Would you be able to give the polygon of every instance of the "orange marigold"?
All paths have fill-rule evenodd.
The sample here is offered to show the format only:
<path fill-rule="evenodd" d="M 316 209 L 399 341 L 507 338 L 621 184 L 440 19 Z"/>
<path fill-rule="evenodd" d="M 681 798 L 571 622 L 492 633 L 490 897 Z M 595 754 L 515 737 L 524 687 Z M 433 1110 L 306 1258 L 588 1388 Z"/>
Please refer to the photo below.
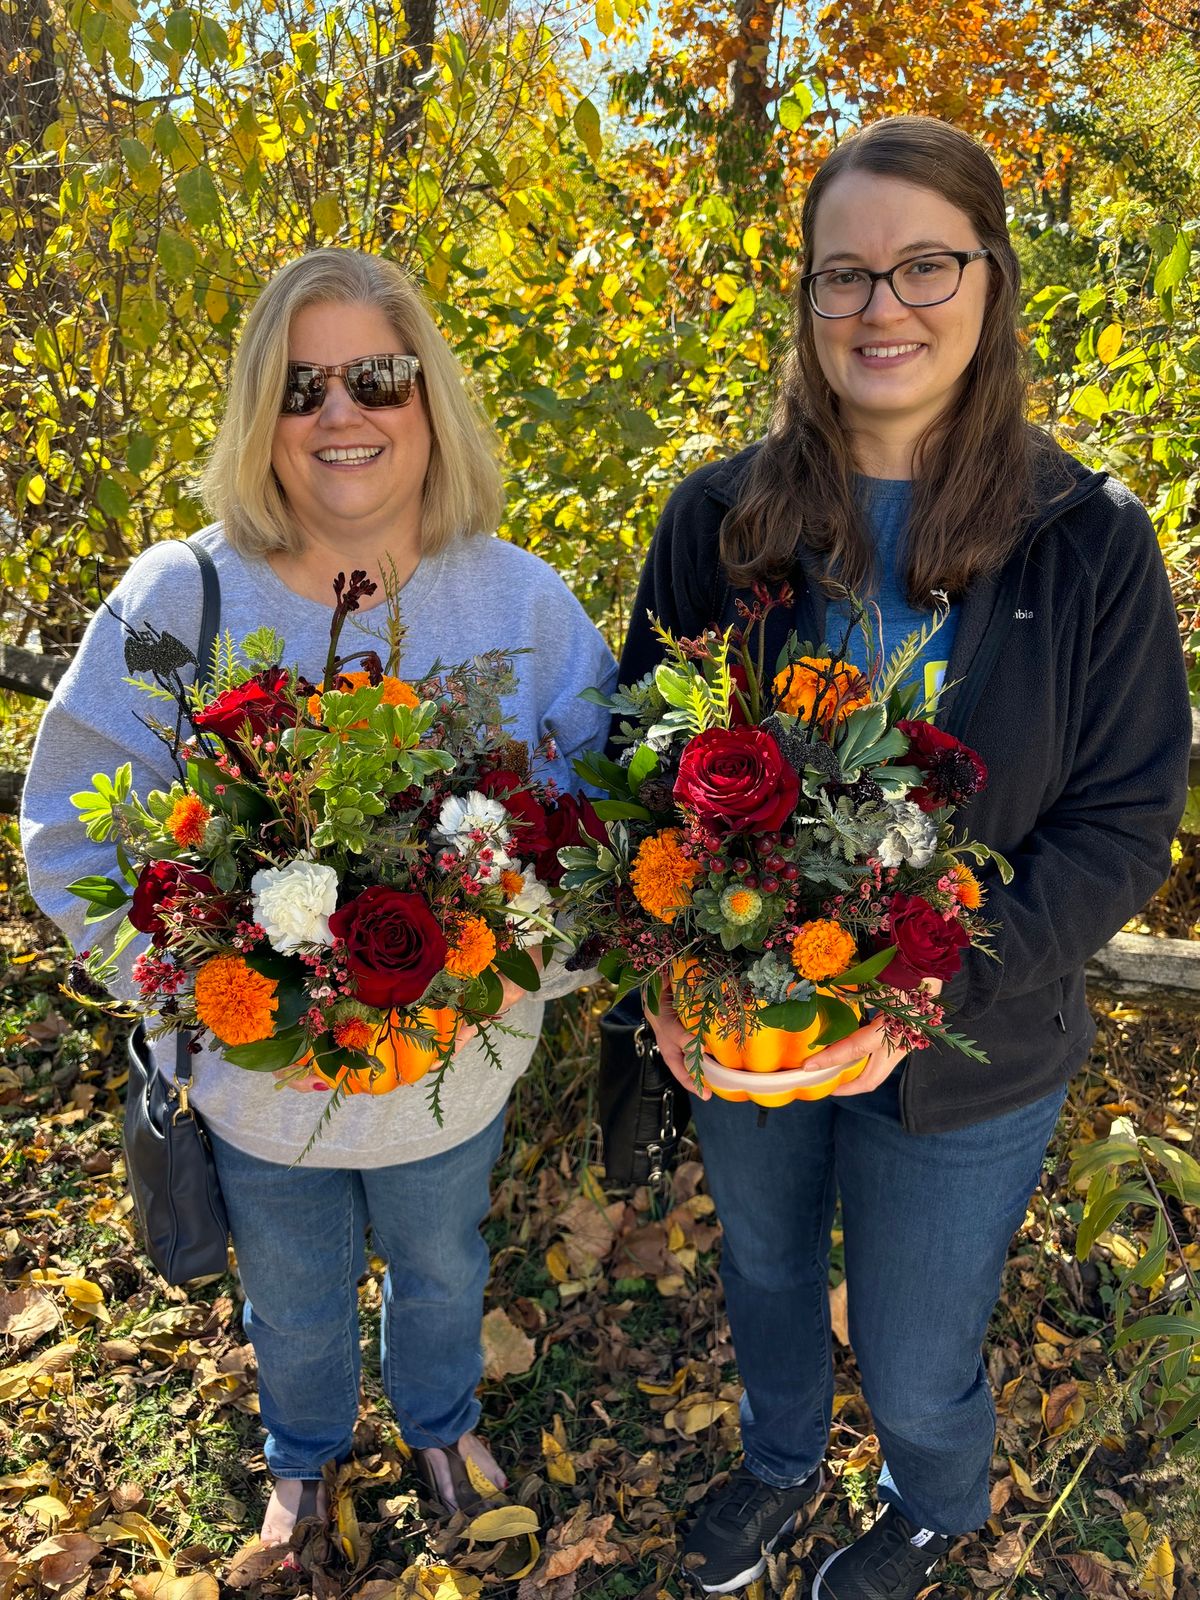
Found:
<path fill-rule="evenodd" d="M 957 863 L 951 868 L 951 875 L 956 881 L 955 897 L 961 905 L 970 910 L 978 908 L 982 900 L 982 887 L 974 874 L 965 864 Z"/>
<path fill-rule="evenodd" d="M 251 968 L 241 956 L 223 955 L 212 958 L 199 969 L 196 977 L 194 995 L 197 1014 L 201 1022 L 224 1044 L 234 1047 L 271 1037 L 278 1002 L 276 981 Z"/>
<path fill-rule="evenodd" d="M 446 969 L 453 976 L 468 979 L 478 976 L 494 959 L 497 951 L 495 935 L 482 917 L 471 916 L 464 920 L 450 949 L 445 963 Z"/>
<path fill-rule="evenodd" d="M 520 894 L 525 884 L 525 880 L 522 874 L 511 869 L 506 868 L 501 870 L 500 877 L 500 885 L 506 899 L 511 900 Z"/>
<path fill-rule="evenodd" d="M 692 900 L 691 887 L 703 870 L 698 862 L 682 853 L 681 844 L 682 832 L 678 829 L 666 829 L 644 841 L 637 852 L 631 875 L 634 893 L 642 907 L 658 920 L 669 922 L 678 911 L 690 905 Z"/>
<path fill-rule="evenodd" d="M 383 689 L 382 703 L 386 705 L 396 705 L 414 709 L 420 705 L 420 699 L 406 681 L 385 674 L 381 680 Z M 339 674 L 338 681 L 340 692 L 350 692 L 370 684 L 370 675 L 364 671 Z M 321 696 L 324 691 L 322 686 L 307 700 L 308 715 L 319 724 L 322 720 Z"/>
<path fill-rule="evenodd" d="M 772 683 L 783 712 L 808 718 L 815 712 L 819 722 L 841 722 L 853 711 L 867 705 L 871 699 L 869 682 L 858 669 L 849 663 L 828 657 L 816 658 L 804 656 L 778 673 Z"/>
<path fill-rule="evenodd" d="M 840 975 L 849 968 L 856 953 L 855 941 L 849 933 L 835 922 L 827 919 L 819 919 L 803 924 L 792 943 L 791 952 L 793 966 L 802 977 L 818 983 Z"/>
<path fill-rule="evenodd" d="M 332 1031 L 335 1043 L 341 1048 L 370 1053 L 378 1030 L 371 1024 L 360 1018 L 351 1017 L 335 1023 Z"/>
<path fill-rule="evenodd" d="M 212 816 L 211 810 L 198 796 L 188 794 L 177 800 L 167 820 L 167 828 L 176 843 L 183 849 L 202 845 L 206 830 Z"/>

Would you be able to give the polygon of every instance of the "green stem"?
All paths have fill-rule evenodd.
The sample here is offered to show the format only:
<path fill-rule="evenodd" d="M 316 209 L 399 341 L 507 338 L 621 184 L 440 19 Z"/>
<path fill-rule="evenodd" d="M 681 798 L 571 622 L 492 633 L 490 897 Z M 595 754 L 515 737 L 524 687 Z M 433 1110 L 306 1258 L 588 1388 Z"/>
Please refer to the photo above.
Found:
<path fill-rule="evenodd" d="M 1033 1539 L 1023 1552 L 1012 1575 L 998 1597 L 998 1600 L 1009 1600 L 1014 1586 L 1024 1573 L 1036 1547 L 1057 1518 L 1080 1479 L 1101 1441 L 1097 1439 L 1091 1443 L 1068 1482 L 1047 1512 Z"/>

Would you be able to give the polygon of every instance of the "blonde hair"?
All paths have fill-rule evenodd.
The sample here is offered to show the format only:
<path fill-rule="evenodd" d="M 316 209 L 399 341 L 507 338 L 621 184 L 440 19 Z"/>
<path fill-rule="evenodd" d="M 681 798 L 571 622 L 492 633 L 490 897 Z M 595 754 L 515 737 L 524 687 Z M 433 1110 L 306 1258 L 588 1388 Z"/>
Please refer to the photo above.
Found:
<path fill-rule="evenodd" d="M 223 522 L 226 537 L 241 554 L 257 558 L 276 550 L 298 552 L 303 538 L 271 465 L 272 446 L 285 384 L 289 331 L 295 314 L 309 305 L 357 303 L 378 308 L 386 315 L 406 353 L 420 358 L 422 391 L 431 433 L 431 454 L 423 491 L 422 551 L 441 549 L 456 533 L 493 532 L 503 512 L 503 482 L 497 462 L 497 439 L 415 282 L 391 261 L 350 249 L 327 246 L 286 264 L 269 279 L 248 315 L 232 363 L 227 404 L 210 456 L 201 476 L 201 490 L 211 514 Z"/>

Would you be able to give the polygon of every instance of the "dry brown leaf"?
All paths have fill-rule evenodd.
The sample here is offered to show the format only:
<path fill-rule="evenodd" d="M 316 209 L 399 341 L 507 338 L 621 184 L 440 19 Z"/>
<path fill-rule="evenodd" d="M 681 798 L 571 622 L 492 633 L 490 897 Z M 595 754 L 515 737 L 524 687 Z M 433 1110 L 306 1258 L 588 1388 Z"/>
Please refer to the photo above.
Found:
<path fill-rule="evenodd" d="M 1024 1542 L 1019 1531 L 1011 1530 L 992 1546 L 987 1555 L 987 1563 L 991 1571 L 1005 1578 L 1011 1578 L 1024 1551 Z"/>
<path fill-rule="evenodd" d="M 129 1580 L 136 1600 L 219 1600 L 219 1588 L 216 1578 L 208 1571 L 197 1571 L 186 1575 L 174 1576 L 164 1573 L 136 1576 Z"/>
<path fill-rule="evenodd" d="M 230 1588 L 241 1589 L 257 1582 L 280 1563 L 288 1552 L 286 1547 L 275 1545 L 264 1546 L 257 1536 L 236 1552 L 226 1571 L 224 1581 Z"/>
<path fill-rule="evenodd" d="M 1048 1433 L 1053 1437 L 1064 1433 L 1082 1421 L 1086 1411 L 1086 1404 L 1075 1381 L 1071 1380 L 1055 1387 L 1042 1400 L 1042 1418 Z"/>
<path fill-rule="evenodd" d="M 535 1343 L 514 1324 L 502 1308 L 493 1308 L 482 1319 L 482 1345 L 484 1356 L 484 1377 L 495 1382 L 510 1375 L 518 1375 L 529 1371 L 535 1359 Z"/>
<path fill-rule="evenodd" d="M 844 1278 L 841 1283 L 829 1291 L 829 1306 L 832 1330 L 835 1338 L 843 1346 L 849 1347 L 847 1295 L 847 1283 Z"/>
<path fill-rule="evenodd" d="M 26 1286 L 7 1293 L 0 1293 L 0 1334 L 13 1340 L 18 1351 L 27 1349 L 45 1334 L 56 1328 L 60 1321 L 60 1315 L 52 1299 L 33 1286 Z"/>
<path fill-rule="evenodd" d="M 565 1444 L 565 1432 L 561 1417 L 555 1416 L 553 1426 L 553 1432 L 543 1429 L 541 1435 L 542 1452 L 550 1481 L 566 1486 L 574 1486 L 577 1481 L 577 1473 L 574 1461 Z"/>
<path fill-rule="evenodd" d="M 1045 1503 L 1049 1497 L 1047 1493 L 1036 1487 L 1033 1483 L 1027 1471 L 1017 1462 L 1009 1456 L 1008 1460 L 1010 1471 L 1019 1493 L 1027 1502 L 1038 1504 Z"/>
<path fill-rule="evenodd" d="M 1127 1590 L 1114 1574 L 1093 1555 L 1085 1553 L 1071 1553 L 1064 1557 L 1084 1593 L 1092 1600 L 1128 1600 Z"/>
<path fill-rule="evenodd" d="M 726 1418 L 736 1416 L 738 1408 L 736 1403 L 730 1400 L 707 1398 L 696 1398 L 668 1411 L 663 1419 L 664 1427 L 672 1428 L 689 1437 Z"/>
<path fill-rule="evenodd" d="M 588 1560 L 598 1565 L 605 1565 L 620 1559 L 622 1552 L 619 1546 L 609 1543 L 606 1537 L 612 1526 L 615 1517 L 610 1513 L 601 1516 L 589 1518 L 569 1545 L 555 1550 L 549 1556 L 545 1570 L 546 1579 L 556 1579 L 575 1571 Z M 573 1533 L 577 1518 L 572 1518 L 565 1528 L 556 1530 L 556 1534 Z"/>
<path fill-rule="evenodd" d="M 36 1563 L 40 1581 L 47 1588 L 55 1590 L 67 1587 L 81 1577 L 103 1547 L 98 1541 L 81 1532 L 67 1532 L 54 1535 L 42 1541 L 29 1552 L 25 1562 L 31 1565 Z"/>

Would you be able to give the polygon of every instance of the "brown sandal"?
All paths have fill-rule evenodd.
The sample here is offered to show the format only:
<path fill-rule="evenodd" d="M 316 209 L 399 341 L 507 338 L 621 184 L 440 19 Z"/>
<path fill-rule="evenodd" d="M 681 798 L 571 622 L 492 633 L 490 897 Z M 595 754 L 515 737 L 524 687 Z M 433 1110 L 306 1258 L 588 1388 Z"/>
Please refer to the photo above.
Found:
<path fill-rule="evenodd" d="M 494 1503 L 492 1499 L 480 1493 L 468 1473 L 466 1461 L 456 1445 L 447 1447 L 414 1448 L 413 1455 L 426 1490 L 426 1496 L 440 1516 L 449 1517 L 460 1511 L 469 1518 L 474 1517 Z M 440 1458 L 445 1465 L 452 1486 L 453 1500 L 447 1499 L 438 1481 L 433 1464 L 434 1458 Z M 501 1490 L 496 1486 L 494 1493 L 498 1496 Z"/>

